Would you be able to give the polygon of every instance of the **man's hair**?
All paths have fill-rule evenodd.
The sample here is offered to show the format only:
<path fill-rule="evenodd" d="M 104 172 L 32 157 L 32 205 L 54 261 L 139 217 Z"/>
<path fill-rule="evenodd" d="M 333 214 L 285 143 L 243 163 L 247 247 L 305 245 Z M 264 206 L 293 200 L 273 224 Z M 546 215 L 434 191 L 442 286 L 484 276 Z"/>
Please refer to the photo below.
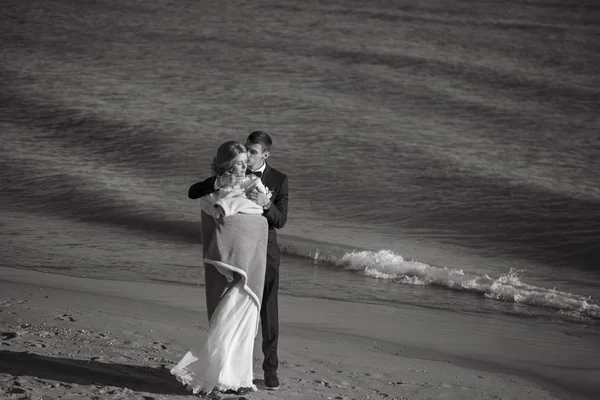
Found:
<path fill-rule="evenodd" d="M 214 157 L 212 162 L 211 167 L 213 174 L 217 175 L 221 175 L 232 168 L 232 162 L 238 154 L 248 152 L 245 146 L 239 142 L 231 140 L 233 141 L 228 141 L 222 144 L 218 147 L 216 157 Z"/>
<path fill-rule="evenodd" d="M 254 131 L 247 136 L 246 144 L 260 144 L 262 148 L 263 152 L 270 151 L 272 144 L 272 140 L 270 136 L 266 132 L 260 131 Z"/>

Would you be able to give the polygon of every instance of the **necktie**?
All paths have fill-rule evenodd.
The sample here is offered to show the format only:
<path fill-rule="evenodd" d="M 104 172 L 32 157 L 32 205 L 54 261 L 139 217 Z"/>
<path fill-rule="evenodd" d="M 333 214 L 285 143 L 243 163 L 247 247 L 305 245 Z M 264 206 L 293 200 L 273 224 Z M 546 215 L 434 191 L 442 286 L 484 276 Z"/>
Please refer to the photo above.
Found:
<path fill-rule="evenodd" d="M 249 169 L 246 170 L 246 175 L 255 175 L 260 178 L 262 176 L 262 172 L 260 171 L 253 171 Z"/>

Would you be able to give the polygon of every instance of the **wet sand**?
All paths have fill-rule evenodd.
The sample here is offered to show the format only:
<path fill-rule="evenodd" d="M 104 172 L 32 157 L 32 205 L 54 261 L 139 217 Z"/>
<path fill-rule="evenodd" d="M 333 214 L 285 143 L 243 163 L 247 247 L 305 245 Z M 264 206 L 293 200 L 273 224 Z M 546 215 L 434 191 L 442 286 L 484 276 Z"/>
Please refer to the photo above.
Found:
<path fill-rule="evenodd" d="M 162 284 L 80 278 L 0 267 L 0 397 L 10 399 L 86 399 L 181 399 L 194 398 L 168 372 L 195 340 L 201 340 L 207 329 L 207 322 L 203 288 Z M 254 358 L 255 382 L 260 391 L 243 396 L 253 399 L 586 399 L 587 382 L 597 376 L 597 370 L 575 371 L 573 377 L 581 376 L 582 390 L 578 392 L 564 385 L 570 379 L 568 374 L 551 383 L 552 369 L 540 369 L 538 376 L 519 365 L 512 367 L 501 356 L 494 362 L 484 362 L 489 342 L 502 341 L 502 336 L 488 335 L 499 327 L 481 326 L 467 339 L 462 333 L 474 317 L 453 315 L 451 323 L 438 311 L 293 297 L 281 295 L 280 377 L 283 385 L 278 391 L 267 391 L 262 384 L 260 341 L 257 336 Z M 522 349 L 524 365 L 528 364 L 528 338 L 522 334 Z M 467 348 L 482 353 L 479 361 L 468 354 Z M 223 399 L 241 397 L 222 394 Z M 499 352 L 501 343 L 489 352 Z"/>

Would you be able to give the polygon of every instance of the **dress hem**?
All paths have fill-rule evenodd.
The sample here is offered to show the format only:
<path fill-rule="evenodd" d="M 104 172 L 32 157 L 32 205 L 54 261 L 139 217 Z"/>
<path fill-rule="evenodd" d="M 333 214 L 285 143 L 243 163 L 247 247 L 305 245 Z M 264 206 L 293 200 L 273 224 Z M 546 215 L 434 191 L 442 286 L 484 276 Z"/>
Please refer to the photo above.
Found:
<path fill-rule="evenodd" d="M 198 385 L 192 385 L 193 378 L 187 378 L 186 375 L 195 375 L 194 373 L 185 369 L 173 368 L 169 371 L 186 389 L 194 394 L 204 393 L 209 394 L 214 391 L 224 392 L 230 390 L 236 391 L 242 388 L 250 388 L 251 391 L 258 391 L 257 387 L 253 384 L 246 386 L 243 385 L 235 387 L 227 385 L 215 385 L 209 392 L 204 386 L 204 384 Z"/>

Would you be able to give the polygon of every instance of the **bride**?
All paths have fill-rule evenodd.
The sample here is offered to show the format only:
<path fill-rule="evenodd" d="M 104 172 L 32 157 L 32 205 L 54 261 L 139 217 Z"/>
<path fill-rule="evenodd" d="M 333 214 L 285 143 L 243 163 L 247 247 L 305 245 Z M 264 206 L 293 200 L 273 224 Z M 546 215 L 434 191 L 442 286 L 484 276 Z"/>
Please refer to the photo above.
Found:
<path fill-rule="evenodd" d="M 254 339 L 258 331 L 266 264 L 268 225 L 266 218 L 262 216 L 263 208 L 247 198 L 247 193 L 255 189 L 268 194 L 268 190 L 257 177 L 245 178 L 248 157 L 245 146 L 238 142 L 228 141 L 219 146 L 212 164 L 213 172 L 218 178 L 216 182 L 229 183 L 215 192 L 201 198 L 202 218 L 202 235 L 209 328 L 206 338 L 197 342 L 170 371 L 177 379 L 195 394 L 209 394 L 214 391 L 242 393 L 258 390 L 253 383 L 253 355 Z"/>

